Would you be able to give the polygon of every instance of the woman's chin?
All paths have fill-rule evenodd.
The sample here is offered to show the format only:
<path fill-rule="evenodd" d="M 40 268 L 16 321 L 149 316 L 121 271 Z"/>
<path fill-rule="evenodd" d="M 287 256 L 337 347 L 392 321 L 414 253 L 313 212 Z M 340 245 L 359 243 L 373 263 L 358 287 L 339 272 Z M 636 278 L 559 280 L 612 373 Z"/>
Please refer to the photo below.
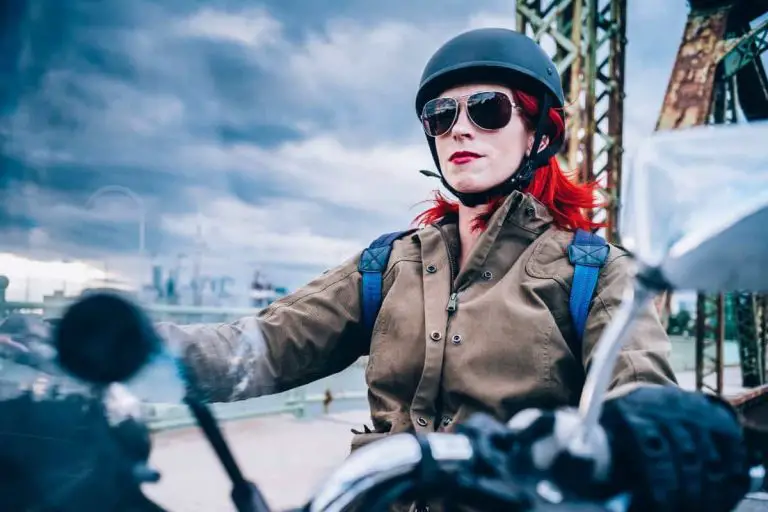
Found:
<path fill-rule="evenodd" d="M 473 178 L 468 176 L 466 177 L 463 176 L 458 179 L 450 180 L 449 182 L 454 189 L 462 193 L 474 193 L 483 192 L 495 186 L 498 183 L 487 180 L 471 179 Z"/>
<path fill-rule="evenodd" d="M 480 186 L 462 186 L 458 187 L 454 187 L 454 189 L 461 193 L 469 194 L 482 192 L 486 190 L 487 190 L 487 188 Z"/>

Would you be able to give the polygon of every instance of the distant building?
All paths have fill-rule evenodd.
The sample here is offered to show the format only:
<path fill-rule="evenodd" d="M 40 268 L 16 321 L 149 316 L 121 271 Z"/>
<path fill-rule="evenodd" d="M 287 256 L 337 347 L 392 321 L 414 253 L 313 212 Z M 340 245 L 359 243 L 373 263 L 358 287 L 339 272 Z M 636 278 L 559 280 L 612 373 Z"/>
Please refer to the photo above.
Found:
<path fill-rule="evenodd" d="M 141 292 L 141 300 L 148 303 L 189 306 L 193 305 L 212 307 L 253 307 L 260 308 L 270 304 L 287 293 L 286 288 L 272 285 L 258 270 L 247 287 L 230 276 L 221 276 L 193 273 L 190 280 L 182 280 L 179 266 L 166 270 L 160 265 L 153 265 L 151 272 L 151 282 L 143 286 Z"/>
<path fill-rule="evenodd" d="M 262 308 L 267 306 L 281 297 L 287 294 L 286 288 L 274 286 L 263 277 L 259 271 L 256 271 L 252 280 L 249 294 L 251 307 Z"/>

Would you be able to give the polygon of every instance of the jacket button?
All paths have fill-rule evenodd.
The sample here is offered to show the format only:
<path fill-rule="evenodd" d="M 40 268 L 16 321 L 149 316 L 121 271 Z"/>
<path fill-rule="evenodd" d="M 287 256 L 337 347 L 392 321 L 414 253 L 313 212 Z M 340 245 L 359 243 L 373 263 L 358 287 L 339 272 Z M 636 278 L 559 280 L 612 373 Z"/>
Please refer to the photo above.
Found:
<path fill-rule="evenodd" d="M 457 334 L 455 334 L 452 338 L 452 342 L 457 345 L 461 343 L 462 339 L 461 335 Z"/>
<path fill-rule="evenodd" d="M 535 208 L 532 206 L 528 206 L 527 208 L 526 206 L 525 212 L 528 217 L 534 217 L 534 216 L 536 212 Z"/>
<path fill-rule="evenodd" d="M 438 331 L 433 331 L 430 335 L 431 339 L 434 341 L 439 341 L 441 338 L 441 333 Z"/>
<path fill-rule="evenodd" d="M 429 273 L 435 273 L 437 270 L 436 266 L 431 264 L 426 267 L 426 271 Z"/>
<path fill-rule="evenodd" d="M 482 273 L 482 275 L 483 279 L 487 280 L 491 280 L 493 278 L 493 274 L 491 271 L 487 270 Z"/>

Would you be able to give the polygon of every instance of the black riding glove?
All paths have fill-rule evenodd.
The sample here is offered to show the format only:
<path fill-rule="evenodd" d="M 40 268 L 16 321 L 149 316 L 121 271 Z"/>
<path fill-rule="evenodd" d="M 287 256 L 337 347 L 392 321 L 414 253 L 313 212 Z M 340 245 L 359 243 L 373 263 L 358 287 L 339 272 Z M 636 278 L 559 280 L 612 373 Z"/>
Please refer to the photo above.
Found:
<path fill-rule="evenodd" d="M 129 417 L 123 418 L 114 426 L 110 425 L 103 402 L 81 394 L 71 394 L 56 398 L 36 399 L 32 392 L 25 393 L 0 402 L 0 511 L 9 512 L 34 510 L 44 512 L 145 512 L 162 510 L 145 498 L 140 489 L 140 478 L 150 479 L 151 474 L 144 464 L 148 458 L 150 446 L 149 433 L 144 425 Z"/>
<path fill-rule="evenodd" d="M 689 392 L 672 386 L 649 386 L 637 389 L 621 397 L 606 401 L 601 422 L 609 436 L 613 458 L 613 473 L 616 485 L 633 493 L 632 510 L 639 512 L 731 511 L 749 490 L 749 463 L 743 432 L 735 413 L 729 405 L 718 398 L 700 393 Z"/>

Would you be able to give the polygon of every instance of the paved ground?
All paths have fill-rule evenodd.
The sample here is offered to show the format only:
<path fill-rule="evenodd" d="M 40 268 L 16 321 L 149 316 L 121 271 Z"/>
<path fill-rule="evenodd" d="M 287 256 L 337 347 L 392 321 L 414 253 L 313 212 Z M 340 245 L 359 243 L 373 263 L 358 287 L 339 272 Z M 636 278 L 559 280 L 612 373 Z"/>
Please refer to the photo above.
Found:
<path fill-rule="evenodd" d="M 360 410 L 332 414 L 304 421 L 288 415 L 245 420 L 224 424 L 225 433 L 245 474 L 261 488 L 272 507 L 279 510 L 303 504 L 320 482 L 336 467 L 343 462 L 348 453 L 352 427 L 359 427 L 368 421 L 368 411 Z M 230 486 L 223 471 L 210 448 L 195 428 L 158 433 L 155 437 L 151 463 L 164 474 L 160 483 L 146 487 L 147 494 L 172 512 L 222 512 L 234 510 L 229 501 Z M 682 386 L 690 389 L 695 383 L 693 374 L 683 373 L 678 377 Z M 739 382 L 738 368 L 726 371 L 726 384 Z M 743 512 L 755 510 L 768 510 L 762 503 L 753 502 L 749 508 L 742 508 Z M 726 394 L 738 392 L 739 386 L 726 386 Z"/>
<path fill-rule="evenodd" d="M 303 504 L 322 480 L 347 457 L 352 434 L 350 428 L 359 427 L 369 419 L 368 411 L 354 411 L 330 415 L 320 419 L 302 420 L 287 416 L 250 419 L 224 424 L 225 435 L 233 448 L 237 460 L 247 477 L 259 485 L 271 506 L 276 509 L 283 509 Z M 223 470 L 212 451 L 196 429 L 162 432 L 155 437 L 151 464 L 164 474 L 160 483 L 145 487 L 147 494 L 172 512 L 221 512 L 234 510 L 229 501 L 230 486 Z"/>

